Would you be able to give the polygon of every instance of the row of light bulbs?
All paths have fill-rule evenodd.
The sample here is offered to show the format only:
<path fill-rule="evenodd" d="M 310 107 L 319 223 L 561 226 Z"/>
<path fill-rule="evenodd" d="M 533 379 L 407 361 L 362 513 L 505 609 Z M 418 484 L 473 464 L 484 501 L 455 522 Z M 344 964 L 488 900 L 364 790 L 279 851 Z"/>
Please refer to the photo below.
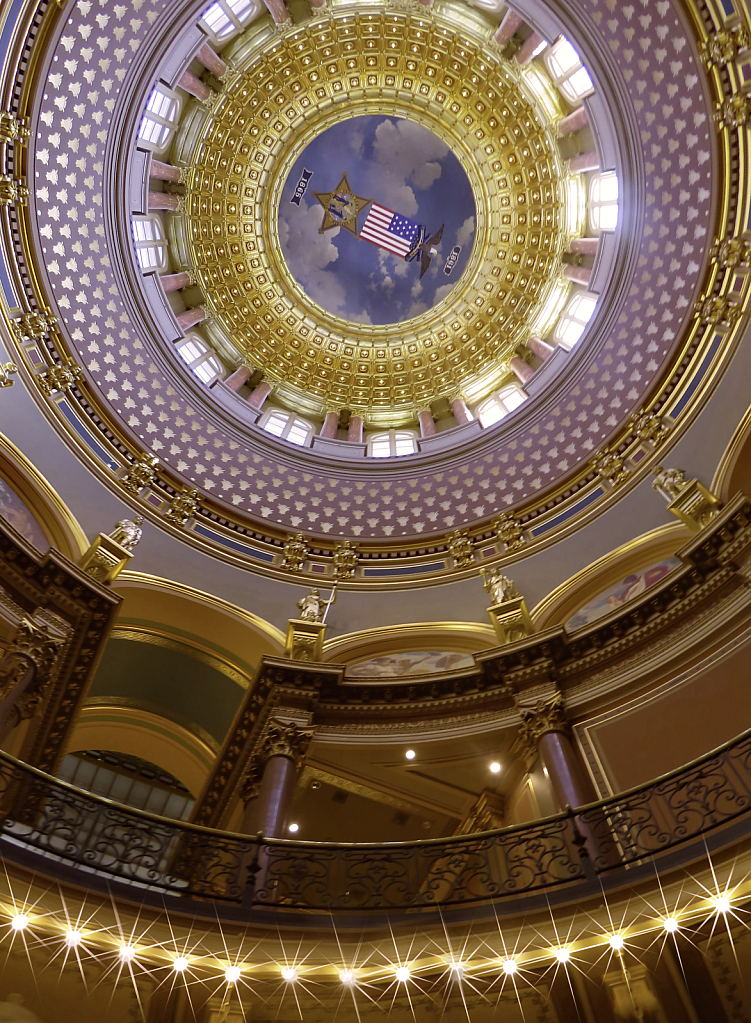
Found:
<path fill-rule="evenodd" d="M 733 901 L 726 895 L 720 895 L 707 900 L 707 907 L 718 916 L 724 916 L 733 910 Z M 123 941 L 117 949 L 118 958 L 123 965 L 133 964 L 139 960 L 139 949 L 134 945 Z M 386 980 L 390 975 L 398 984 L 406 984 L 418 975 L 409 966 L 400 964 L 390 968 L 391 972 L 386 974 Z M 71 950 L 77 950 L 86 940 L 84 932 L 77 927 L 68 927 L 63 934 L 64 943 Z M 177 974 L 182 974 L 190 968 L 199 965 L 200 960 L 197 956 L 193 961 L 183 954 L 171 958 L 171 969 Z M 17 912 L 10 919 L 9 924 L 12 931 L 20 935 L 33 923 L 27 913 Z M 549 948 L 544 954 L 564 966 L 572 960 L 572 950 L 564 946 Z M 623 933 L 615 933 L 603 936 L 613 953 L 621 953 L 626 947 L 626 939 Z M 507 977 L 512 977 L 520 971 L 521 965 L 517 959 L 510 956 L 498 961 L 502 972 Z M 224 979 L 228 985 L 237 984 L 243 977 L 241 966 L 230 964 L 223 971 Z M 360 978 L 356 970 L 344 967 L 338 974 L 341 984 L 351 987 L 357 986 Z M 677 916 L 669 915 L 660 920 L 660 925 L 666 934 L 675 934 L 681 929 L 681 923 Z M 293 984 L 301 978 L 299 970 L 294 966 L 280 965 L 280 976 L 285 983 Z M 462 977 L 468 966 L 461 962 L 449 961 L 446 965 L 455 976 Z"/>

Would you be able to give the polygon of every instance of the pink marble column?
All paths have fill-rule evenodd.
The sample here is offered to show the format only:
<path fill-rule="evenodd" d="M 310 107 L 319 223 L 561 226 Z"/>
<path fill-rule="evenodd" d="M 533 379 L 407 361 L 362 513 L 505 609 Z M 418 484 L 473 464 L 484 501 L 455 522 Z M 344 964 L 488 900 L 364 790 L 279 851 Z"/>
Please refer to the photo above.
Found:
<path fill-rule="evenodd" d="M 534 31 L 522 45 L 516 54 L 516 61 L 521 66 L 525 66 L 543 49 L 547 46 L 546 40 Z"/>
<path fill-rule="evenodd" d="M 591 782 L 584 772 L 578 755 L 569 736 L 564 731 L 548 731 L 539 737 L 537 744 L 542 764 L 546 771 L 555 797 L 560 809 L 564 809 L 567 805 L 576 808 L 595 800 L 595 795 Z"/>
<path fill-rule="evenodd" d="M 569 168 L 571 172 L 578 173 L 583 173 L 599 169 L 600 164 L 598 154 L 594 151 L 590 151 L 573 157 L 569 162 Z"/>
<path fill-rule="evenodd" d="M 472 421 L 472 416 L 466 403 L 462 397 L 456 397 L 451 402 L 451 408 L 457 425 L 463 425 Z"/>
<path fill-rule="evenodd" d="M 265 401 L 272 390 L 272 385 L 267 382 L 260 382 L 254 389 L 248 397 L 248 403 L 256 410 L 261 410 Z"/>
<path fill-rule="evenodd" d="M 246 366 L 240 366 L 224 380 L 224 384 L 232 390 L 237 393 L 246 382 L 251 374 L 251 369 Z"/>
<path fill-rule="evenodd" d="M 572 253 L 592 256 L 596 255 L 599 244 L 599 238 L 595 237 L 588 237 L 586 238 L 579 238 L 573 239 L 570 245 L 570 250 Z"/>
<path fill-rule="evenodd" d="M 0 702 L 0 744 L 4 741 L 12 730 L 19 724 L 22 719 L 16 707 L 16 703 L 31 686 L 35 679 L 37 669 L 35 664 L 28 658 L 11 653 L 0 662 L 0 673 L 5 674 L 7 669 L 8 677 L 13 679 L 14 683 Z"/>
<path fill-rule="evenodd" d="M 186 331 L 197 324 L 205 320 L 207 315 L 204 306 L 198 306 L 186 310 L 177 315 L 177 321 L 182 330 Z"/>
<path fill-rule="evenodd" d="M 420 428 L 420 433 L 422 438 L 432 436 L 436 434 L 436 426 L 431 412 L 428 408 L 419 412 L 418 413 L 418 420 Z"/>
<path fill-rule="evenodd" d="M 523 19 L 514 11 L 510 8 L 508 8 L 495 34 L 495 41 L 498 45 L 505 46 L 523 23 Z"/>
<path fill-rule="evenodd" d="M 156 210 L 177 211 L 179 204 L 179 196 L 174 194 L 152 191 L 148 191 L 148 210 Z"/>
<path fill-rule="evenodd" d="M 363 437 L 364 419 L 360 416 L 351 415 L 347 435 L 347 442 L 362 443 Z"/>
<path fill-rule="evenodd" d="M 212 95 L 212 90 L 195 75 L 191 72 L 186 70 L 182 75 L 178 83 L 179 87 L 200 101 L 205 102 Z"/>
<path fill-rule="evenodd" d="M 290 20 L 290 16 L 285 5 L 284 0 L 264 0 L 265 4 L 276 24 L 284 23 Z"/>
<path fill-rule="evenodd" d="M 553 354 L 555 348 L 541 339 L 535 336 L 530 336 L 526 343 L 530 351 L 544 362 Z"/>
<path fill-rule="evenodd" d="M 284 830 L 296 783 L 296 766 L 294 760 L 283 754 L 270 757 L 266 762 L 257 798 L 251 801 L 246 809 L 241 826 L 241 832 L 247 834 L 261 833 L 265 838 L 277 838 L 284 837 Z"/>
<path fill-rule="evenodd" d="M 221 79 L 226 73 L 227 69 L 227 65 L 206 41 L 201 47 L 196 54 L 196 59 L 209 71 L 217 78 Z"/>
<path fill-rule="evenodd" d="M 565 265 L 563 271 L 563 278 L 577 284 L 587 285 L 590 280 L 592 271 L 589 267 L 570 265 Z"/>
<path fill-rule="evenodd" d="M 328 439 L 336 439 L 339 421 L 339 413 L 335 411 L 327 412 L 320 431 L 319 436 Z"/>
<path fill-rule="evenodd" d="M 186 272 L 160 275 L 159 279 L 165 293 L 170 293 L 189 286 L 191 283 L 190 275 Z"/>
<path fill-rule="evenodd" d="M 149 170 L 149 175 L 152 179 L 179 182 L 181 173 L 180 169 L 172 165 L 152 158 Z"/>
<path fill-rule="evenodd" d="M 582 129 L 589 124 L 586 109 L 582 106 L 558 122 L 557 128 L 559 135 L 566 135 Z"/>
<path fill-rule="evenodd" d="M 510 361 L 509 366 L 516 376 L 519 381 L 524 385 L 534 373 L 534 369 L 522 359 L 517 356 L 513 356 Z"/>

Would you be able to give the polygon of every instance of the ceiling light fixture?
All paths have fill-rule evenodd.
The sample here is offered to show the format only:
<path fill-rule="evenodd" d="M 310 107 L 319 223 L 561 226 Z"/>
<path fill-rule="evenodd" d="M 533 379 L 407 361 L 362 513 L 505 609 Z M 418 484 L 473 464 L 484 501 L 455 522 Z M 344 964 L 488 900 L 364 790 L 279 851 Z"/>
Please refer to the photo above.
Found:
<path fill-rule="evenodd" d="M 339 970 L 339 978 L 342 983 L 346 985 L 354 985 L 357 979 L 356 974 L 353 970 L 345 969 Z"/>
<path fill-rule="evenodd" d="M 297 980 L 298 976 L 297 970 L 293 967 L 283 967 L 281 970 L 282 977 L 285 981 L 289 983 L 293 983 Z"/>
<path fill-rule="evenodd" d="M 19 932 L 24 930 L 29 925 L 29 918 L 24 914 L 16 914 L 11 921 L 11 928 L 15 931 Z"/>
<path fill-rule="evenodd" d="M 679 924 L 677 919 L 673 916 L 669 916 L 663 920 L 663 926 L 666 932 L 671 933 L 676 933 L 679 929 Z"/>
<path fill-rule="evenodd" d="M 299 825 L 296 823 L 291 823 L 288 828 L 289 832 L 295 834 L 293 833 L 297 833 L 299 829 Z"/>
<path fill-rule="evenodd" d="M 624 948 L 625 942 L 623 936 L 619 934 L 614 935 L 610 936 L 609 941 L 610 947 L 615 951 L 619 951 Z"/>
<path fill-rule="evenodd" d="M 511 976 L 517 973 L 518 969 L 518 965 L 515 960 L 511 959 L 505 959 L 502 964 L 503 973 L 508 976 Z"/>
<path fill-rule="evenodd" d="M 725 914 L 729 912 L 731 908 L 731 901 L 725 896 L 719 896 L 711 901 L 716 912 L 720 914 Z"/>
<path fill-rule="evenodd" d="M 187 968 L 189 964 L 188 959 L 182 956 L 179 956 L 174 960 L 173 965 L 173 970 L 178 973 L 184 972 Z"/>
<path fill-rule="evenodd" d="M 235 965 L 231 965 L 226 968 L 224 976 L 227 983 L 230 984 L 235 984 L 241 977 L 241 969 Z"/>
<path fill-rule="evenodd" d="M 501 770 L 501 766 L 499 762 L 495 761 L 492 761 L 489 766 L 491 773 L 498 774 Z"/>
<path fill-rule="evenodd" d="M 69 929 L 65 936 L 66 945 L 72 948 L 78 946 L 82 939 L 83 935 L 78 929 Z"/>
<path fill-rule="evenodd" d="M 410 971 L 408 967 L 404 966 L 399 966 L 395 971 L 395 976 L 397 981 L 401 983 L 406 983 L 410 978 Z"/>
<path fill-rule="evenodd" d="M 553 953 L 555 957 L 559 963 L 564 964 L 570 961 L 571 955 L 570 951 L 566 948 L 561 947 L 553 949 Z"/>
<path fill-rule="evenodd" d="M 416 752 L 412 749 L 408 749 L 405 753 L 405 757 L 409 760 L 413 760 L 416 756 Z"/>
<path fill-rule="evenodd" d="M 131 945 L 122 945 L 119 950 L 118 954 L 119 958 L 123 963 L 127 963 L 133 961 L 136 955 L 136 949 Z"/>

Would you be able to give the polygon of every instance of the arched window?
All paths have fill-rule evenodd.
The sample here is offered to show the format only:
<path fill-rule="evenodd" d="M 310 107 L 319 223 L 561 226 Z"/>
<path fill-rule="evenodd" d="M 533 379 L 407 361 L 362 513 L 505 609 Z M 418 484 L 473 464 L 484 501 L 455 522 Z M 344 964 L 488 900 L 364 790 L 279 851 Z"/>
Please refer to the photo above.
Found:
<path fill-rule="evenodd" d="M 617 176 L 615 172 L 610 171 L 593 176 L 589 184 L 588 207 L 588 212 L 591 228 L 596 231 L 611 231 L 616 228 L 618 217 L 618 205 L 619 189 Z"/>
<path fill-rule="evenodd" d="M 511 385 L 496 392 L 478 406 L 475 414 L 485 429 L 497 422 L 520 405 L 524 401 L 526 396 L 522 393 L 521 389 L 515 385 Z"/>
<path fill-rule="evenodd" d="M 202 382 L 208 385 L 223 375 L 224 369 L 218 358 L 210 352 L 208 346 L 198 335 L 190 334 L 176 344 L 177 351 L 183 360 Z"/>
<path fill-rule="evenodd" d="M 224 43 L 244 27 L 259 13 L 261 6 L 256 0 L 218 0 L 205 10 L 199 23 L 213 39 L 217 43 Z"/>
<path fill-rule="evenodd" d="M 131 220 L 132 230 L 137 259 L 141 268 L 145 270 L 166 268 L 167 262 L 167 250 L 161 223 L 157 216 L 134 216 Z"/>
<path fill-rule="evenodd" d="M 393 457 L 411 454 L 417 450 L 417 434 L 413 431 L 393 429 L 369 436 L 367 440 L 368 446 L 368 454 L 372 457 Z"/>
<path fill-rule="evenodd" d="M 148 147 L 156 151 L 163 152 L 167 147 L 174 129 L 178 122 L 181 102 L 178 96 L 164 86 L 158 85 L 152 91 L 139 127 L 139 139 Z"/>
<path fill-rule="evenodd" d="M 301 446 L 307 445 L 313 431 L 312 424 L 300 418 L 296 417 L 291 413 L 280 409 L 273 409 L 266 413 L 259 422 L 260 427 L 279 438 Z"/>
<path fill-rule="evenodd" d="M 565 37 L 561 36 L 549 50 L 545 57 L 545 62 L 549 72 L 556 86 L 567 100 L 573 104 L 578 103 L 582 97 L 593 91 L 593 84 L 575 49 Z"/>
<path fill-rule="evenodd" d="M 569 349 L 579 340 L 587 324 L 594 313 L 598 301 L 595 296 L 580 291 L 571 298 L 556 326 L 554 336 L 562 347 Z"/>

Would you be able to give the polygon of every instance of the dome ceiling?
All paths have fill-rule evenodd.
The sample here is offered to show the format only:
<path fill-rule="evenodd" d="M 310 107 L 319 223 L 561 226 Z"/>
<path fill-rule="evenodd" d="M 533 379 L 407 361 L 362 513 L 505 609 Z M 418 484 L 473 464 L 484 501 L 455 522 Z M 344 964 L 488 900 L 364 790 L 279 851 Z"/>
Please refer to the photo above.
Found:
<path fill-rule="evenodd" d="M 324 544 L 342 536 L 377 545 L 431 543 L 436 551 L 449 531 L 467 527 L 481 537 L 499 511 L 512 509 L 527 520 L 589 492 L 603 447 L 630 444 L 632 414 L 660 406 L 682 381 L 691 353 L 705 340 L 707 319 L 690 335 L 702 289 L 726 287 L 722 273 L 705 278 L 706 255 L 715 235 L 708 169 L 717 158 L 703 73 L 682 19 L 671 4 L 650 5 L 635 40 L 632 9 L 619 6 L 593 26 L 586 3 L 571 3 L 570 18 L 587 24 L 586 57 L 603 109 L 611 101 L 623 194 L 619 252 L 609 288 L 586 343 L 572 352 L 562 374 L 506 421 L 449 450 L 377 465 L 328 459 L 275 440 L 216 405 L 159 337 L 134 271 L 124 206 L 132 138 L 158 62 L 181 25 L 194 24 L 201 11 L 176 14 L 176 6 L 151 4 L 147 15 L 124 22 L 115 5 L 79 2 L 60 29 L 29 146 L 34 188 L 31 231 L 44 257 L 37 293 L 22 304 L 49 306 L 58 317 L 62 344 L 36 336 L 49 360 L 71 355 L 83 370 L 85 385 L 57 398 L 57 410 L 101 439 L 100 472 L 122 479 L 139 460 L 156 456 L 151 490 L 140 491 L 148 512 L 160 517 L 183 486 L 198 489 L 200 513 L 236 535 L 269 539 L 300 530 Z M 520 313 L 544 297 L 548 273 L 562 247 L 560 176 L 564 173 L 551 126 L 542 124 L 479 16 L 447 3 L 434 14 L 373 6 L 371 16 L 342 6 L 282 30 L 264 22 L 262 37 L 240 47 L 221 96 L 182 143 L 190 159 L 186 238 L 207 302 L 255 353 L 266 339 L 268 365 L 295 398 L 296 374 L 305 370 L 307 386 L 354 408 L 364 387 L 373 403 L 383 378 L 391 407 L 399 400 L 448 393 L 461 371 L 479 376 L 487 358 L 504 361 L 524 331 Z M 469 177 L 477 209 L 476 232 L 468 262 L 449 297 L 398 329 L 349 323 L 323 310 L 294 281 L 277 246 L 279 205 L 290 170 L 315 135 L 349 116 L 409 117 L 430 130 L 455 153 Z M 399 65 L 392 68 L 386 28 L 397 27 Z M 332 183 L 314 182 L 309 191 L 333 189 L 343 167 L 332 158 Z M 426 35 L 413 59 L 408 46 L 421 24 Z M 366 45 L 368 19 L 379 28 L 377 45 Z M 275 62 L 280 70 L 262 82 L 256 71 Z M 606 480 L 588 504 L 613 490 Z M 365 86 L 370 73 L 377 77 L 372 100 Z"/>

